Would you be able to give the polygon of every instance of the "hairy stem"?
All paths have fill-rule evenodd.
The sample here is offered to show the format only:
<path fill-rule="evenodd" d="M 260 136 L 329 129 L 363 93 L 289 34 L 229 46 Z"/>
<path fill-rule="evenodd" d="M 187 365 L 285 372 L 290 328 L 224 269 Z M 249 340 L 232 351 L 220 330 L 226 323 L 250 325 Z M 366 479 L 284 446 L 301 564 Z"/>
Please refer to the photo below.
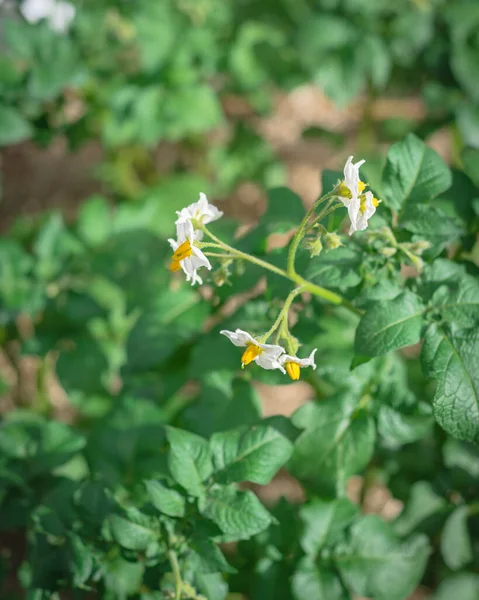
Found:
<path fill-rule="evenodd" d="M 288 313 L 292 303 L 295 297 L 305 289 L 301 286 L 293 290 L 292 290 L 286 299 L 282 308 L 270 330 L 261 337 L 262 343 L 265 343 L 271 335 L 287 318 Z"/>
<path fill-rule="evenodd" d="M 309 220 L 314 213 L 318 205 L 323 202 L 330 199 L 334 193 L 333 191 L 319 198 L 312 206 L 306 214 L 298 228 L 291 242 L 288 255 L 287 266 L 287 272 L 290 277 L 296 274 L 295 267 L 295 256 L 300 243 L 306 232 Z"/>
<path fill-rule="evenodd" d="M 175 581 L 175 600 L 181 600 L 182 591 L 183 583 L 180 570 L 176 552 L 170 549 L 168 552 L 168 556 L 169 560 L 171 566 Z"/>
<path fill-rule="evenodd" d="M 202 243 L 198 246 L 202 248 L 211 247 L 220 248 L 236 256 L 266 269 L 272 272 L 292 281 L 302 287 L 302 291 L 306 291 L 331 303 L 337 305 L 341 305 L 358 315 L 363 314 L 348 301 L 338 294 L 327 289 L 312 283 L 306 280 L 294 271 L 291 273 L 283 269 L 277 267 L 263 260 L 238 250 L 224 243 L 212 233 L 204 225 L 200 228 L 216 243 Z M 306 217 L 303 221 L 303 230 L 306 223 Z M 328 194 L 320 200 L 328 199 Z M 293 255 L 293 268 L 294 266 L 294 253 Z M 291 256 L 291 247 L 290 252 L 289 256 Z"/>

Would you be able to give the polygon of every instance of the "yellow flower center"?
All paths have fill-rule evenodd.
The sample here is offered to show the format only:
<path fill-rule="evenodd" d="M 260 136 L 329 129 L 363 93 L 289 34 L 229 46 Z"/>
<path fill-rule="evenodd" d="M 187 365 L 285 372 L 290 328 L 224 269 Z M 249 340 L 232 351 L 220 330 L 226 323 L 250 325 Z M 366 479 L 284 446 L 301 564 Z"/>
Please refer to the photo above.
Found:
<path fill-rule="evenodd" d="M 241 360 L 243 368 L 254 360 L 258 356 L 263 352 L 262 348 L 261 348 L 255 344 L 249 344 L 243 354 Z"/>
<path fill-rule="evenodd" d="M 344 180 L 338 187 L 338 195 L 346 198 L 351 199 L 352 197 L 351 191 L 350 191 L 349 187 L 345 185 Z M 358 183 L 358 194 L 361 194 L 367 186 L 368 184 L 364 182 L 360 181 Z"/>
<path fill-rule="evenodd" d="M 193 254 L 190 242 L 187 240 L 181 244 L 174 253 L 172 259 L 170 266 L 170 271 L 175 272 L 181 269 L 180 261 L 184 260 L 184 259 Z"/>
<path fill-rule="evenodd" d="M 292 380 L 299 380 L 300 376 L 300 365 L 295 362 L 288 362 L 286 363 L 285 364 L 285 368 L 288 374 Z"/>
<path fill-rule="evenodd" d="M 367 196 L 364 195 L 360 196 L 360 211 L 363 215 L 366 210 L 366 197 Z M 373 197 L 371 203 L 372 201 L 372 205 L 376 208 L 379 204 L 379 200 L 377 198 Z"/>

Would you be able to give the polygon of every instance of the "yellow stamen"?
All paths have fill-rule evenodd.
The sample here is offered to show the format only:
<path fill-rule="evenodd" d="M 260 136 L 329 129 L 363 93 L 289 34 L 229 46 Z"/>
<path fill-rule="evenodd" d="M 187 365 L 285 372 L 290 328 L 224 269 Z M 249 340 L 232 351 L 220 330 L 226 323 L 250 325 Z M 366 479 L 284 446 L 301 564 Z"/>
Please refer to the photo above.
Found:
<path fill-rule="evenodd" d="M 260 355 L 263 351 L 260 347 L 254 344 L 249 344 L 243 354 L 241 359 L 242 367 L 252 362 L 256 357 Z"/>
<path fill-rule="evenodd" d="M 172 272 L 176 272 L 182 269 L 179 261 L 173 259 L 169 267 L 170 271 Z"/>
<path fill-rule="evenodd" d="M 300 376 L 300 365 L 295 362 L 288 362 L 286 363 L 285 364 L 285 368 L 288 374 L 292 380 L 299 380 Z"/>
<path fill-rule="evenodd" d="M 377 207 L 378 206 L 380 202 L 377 198 L 373 197 L 372 199 L 372 203 L 374 207 Z"/>
<path fill-rule="evenodd" d="M 358 183 L 358 193 L 361 194 L 367 186 L 368 184 L 364 182 L 360 181 Z"/>
<path fill-rule="evenodd" d="M 181 244 L 174 253 L 173 256 L 173 261 L 179 261 L 183 260 L 189 256 L 191 256 L 193 252 L 191 246 L 190 242 L 187 240 Z"/>
<path fill-rule="evenodd" d="M 365 212 L 366 208 L 366 199 L 365 195 L 361 195 L 363 196 L 360 196 L 360 212 L 363 214 Z"/>
<path fill-rule="evenodd" d="M 338 195 L 342 197 L 351 199 L 352 195 L 350 189 L 346 186 L 344 182 L 343 182 L 337 187 Z"/>

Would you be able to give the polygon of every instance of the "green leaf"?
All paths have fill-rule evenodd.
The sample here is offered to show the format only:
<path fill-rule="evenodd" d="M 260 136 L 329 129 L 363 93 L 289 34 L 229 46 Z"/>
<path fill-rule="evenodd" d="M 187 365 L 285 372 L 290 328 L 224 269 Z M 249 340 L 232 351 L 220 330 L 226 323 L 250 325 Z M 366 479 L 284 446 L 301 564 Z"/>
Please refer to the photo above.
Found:
<path fill-rule="evenodd" d="M 70 535 L 70 541 L 71 565 L 73 573 L 73 585 L 76 587 L 81 587 L 87 582 L 92 572 L 94 563 L 92 550 L 83 542 L 79 536 L 75 535 Z"/>
<path fill-rule="evenodd" d="M 124 517 L 117 514 L 110 515 L 108 519 L 112 535 L 115 541 L 123 547 L 132 550 L 141 551 L 146 549 L 157 537 L 157 533 L 152 529 L 151 524 L 148 518 L 137 510 L 129 509 L 128 513 Z"/>
<path fill-rule="evenodd" d="M 371 416 L 364 412 L 357 410 L 358 400 L 344 396 L 331 398 L 316 404 L 308 403 L 295 412 L 292 419 L 294 425 L 304 430 L 296 440 L 293 455 L 289 464 L 289 469 L 293 475 L 323 496 L 332 495 L 344 489 L 347 479 L 362 470 L 369 461 L 373 453 L 375 438 L 375 428 Z"/>
<path fill-rule="evenodd" d="M 431 299 L 431 305 L 439 308 L 441 316 L 444 320 L 454 322 L 462 327 L 474 327 L 479 325 L 479 282 L 477 278 L 469 275 L 461 275 L 461 276 L 441 287 L 435 292 Z"/>
<path fill-rule="evenodd" d="M 248 538 L 264 530 L 274 522 L 273 517 L 264 507 L 254 493 L 250 491 L 241 492 L 231 488 L 215 488 L 209 492 L 202 510 L 202 514 L 216 523 L 225 535 L 225 541 L 234 541 Z"/>
<path fill-rule="evenodd" d="M 251 427 L 247 426 L 213 435 L 210 442 L 210 446 L 215 472 L 215 480 L 223 484 L 246 481 L 266 485 L 291 455 L 293 446 L 290 441 L 277 430 L 263 425 L 258 425 Z"/>
<path fill-rule="evenodd" d="M 426 376 L 432 376 L 438 381 L 433 403 L 434 413 L 437 420 L 444 429 L 453 436 L 459 439 L 479 442 L 479 330 L 475 329 L 467 330 L 453 330 L 441 325 L 431 325 L 426 333 L 421 355 L 421 359 Z"/>
<path fill-rule="evenodd" d="M 32 133 L 32 127 L 19 111 L 14 108 L 8 106 L 0 105 L 0 147 L 5 146 L 23 141 L 31 137 Z"/>
<path fill-rule="evenodd" d="M 296 194 L 286 187 L 281 187 L 269 190 L 267 208 L 265 214 L 261 217 L 260 226 L 264 226 L 266 230 L 266 234 L 277 233 L 284 233 L 298 226 L 305 215 L 305 210 L 302 201 Z"/>
<path fill-rule="evenodd" d="M 467 526 L 467 519 L 469 515 L 469 506 L 460 506 L 450 515 L 445 524 L 442 532 L 440 545 L 441 547 L 441 553 L 446 564 L 451 570 L 458 570 L 464 567 L 473 560 L 472 546 L 469 532 Z"/>
<path fill-rule="evenodd" d="M 207 438 L 215 432 L 223 431 L 242 425 L 253 425 L 261 419 L 261 405 L 258 393 L 251 383 L 241 378 L 235 376 L 239 360 L 238 351 L 233 351 L 232 356 L 232 371 L 221 370 L 202 373 L 202 383 L 199 397 L 195 403 L 185 411 L 185 417 L 187 428 Z M 200 355 L 204 357 L 204 353 L 200 352 L 207 345 L 209 340 L 213 343 L 213 336 L 209 337 L 203 336 L 200 343 L 195 345 L 194 356 Z M 220 353 L 223 360 L 227 348 L 222 347 Z M 215 337 L 217 342 L 221 336 L 216 333 Z M 216 356 L 210 355 L 211 360 Z"/>
<path fill-rule="evenodd" d="M 429 148 L 418 138 L 413 134 L 409 134 L 404 140 L 392 145 L 388 153 L 387 160 L 383 175 L 383 186 L 385 198 L 389 206 L 397 211 L 404 211 L 408 204 L 421 203 L 427 202 L 445 191 L 451 184 L 451 174 L 448 168 L 436 152 Z"/>
<path fill-rule="evenodd" d="M 161 513 L 174 517 L 182 517 L 185 513 L 185 498 L 177 491 L 168 488 L 157 481 L 150 480 L 144 482 L 147 489 L 148 495 L 152 503 Z"/>
<path fill-rule="evenodd" d="M 350 545 L 335 552 L 334 559 L 345 583 L 355 594 L 372 598 L 376 600 L 403 600 L 411 594 L 419 583 L 427 563 L 429 552 L 428 542 L 426 536 L 417 536 L 406 541 L 400 541 L 394 534 L 390 526 L 375 516 L 366 516 L 351 527 Z"/>
<path fill-rule="evenodd" d="M 313 500 L 300 508 L 300 516 L 303 523 L 303 532 L 300 541 L 302 548 L 307 554 L 316 555 L 323 547 L 335 544 L 341 540 L 344 531 L 353 521 L 358 516 L 359 512 L 358 507 L 345 498 L 340 498 L 332 501 Z"/>
<path fill-rule="evenodd" d="M 378 432 L 384 440 L 389 446 L 395 447 L 422 439 L 431 428 L 433 420 L 429 405 L 427 405 L 428 411 L 420 412 L 420 410 L 412 414 L 408 414 L 394 408 L 383 403 L 379 408 L 378 419 Z"/>
<path fill-rule="evenodd" d="M 475 573 L 470 573 L 465 572 L 450 576 L 441 582 L 431 600 L 451 600 L 452 598 L 455 600 L 476 600 L 479 596 L 479 575 Z"/>
<path fill-rule="evenodd" d="M 199 332 L 209 311 L 208 305 L 201 300 L 196 291 L 182 286 L 178 291 L 164 290 L 151 299 L 151 304 L 140 317 L 133 327 L 127 342 L 128 363 L 126 367 L 129 371 L 147 371 L 158 366 L 171 356 L 180 345 L 188 341 Z"/>
<path fill-rule="evenodd" d="M 343 588 L 339 579 L 335 573 L 324 565 L 317 564 L 309 557 L 303 557 L 299 562 L 292 579 L 292 588 L 294 600 L 303 600 L 307 599 L 316 600 L 348 600 L 349 596 Z"/>
<path fill-rule="evenodd" d="M 361 319 L 356 333 L 355 348 L 356 353 L 361 355 L 376 356 L 407 346 L 420 342 L 425 308 L 419 297 L 409 291 L 405 291 L 404 293 L 390 301 L 375 304 L 368 309 Z"/>
<path fill-rule="evenodd" d="M 111 210 L 109 205 L 107 199 L 102 196 L 93 196 L 84 202 L 81 206 L 78 217 L 76 229 L 79 236 L 86 244 L 93 247 L 102 243 L 107 239 L 111 232 L 112 227 L 111 220 Z"/>
<path fill-rule="evenodd" d="M 0 450 L 3 455 L 12 459 L 25 461 L 26 471 L 26 476 L 35 476 L 53 469 L 65 463 L 81 450 L 83 449 L 86 443 L 84 436 L 70 427 L 58 421 L 46 421 L 37 416 L 24 413 L 11 413 L 8 420 L 4 421 L 0 427 Z"/>
<path fill-rule="evenodd" d="M 447 504 L 443 497 L 439 496 L 434 490 L 431 484 L 426 481 L 418 481 L 412 485 L 409 498 L 403 511 L 394 523 L 393 527 L 396 533 L 401 536 L 409 535 L 415 530 L 419 529 L 422 523 L 445 508 L 447 508 Z"/>
<path fill-rule="evenodd" d="M 73 344 L 69 347 L 68 345 L 60 351 L 59 357 L 56 363 L 56 370 L 59 381 L 66 391 L 70 393 L 77 390 L 88 394 L 92 394 L 104 391 L 104 376 L 106 375 L 108 367 L 108 362 L 99 344 L 92 338 L 87 335 L 80 334 L 75 337 Z"/>
<path fill-rule="evenodd" d="M 166 433 L 170 448 L 168 455 L 168 463 L 170 471 L 175 481 L 181 485 L 186 491 L 195 496 L 201 496 L 204 492 L 203 482 L 212 474 L 213 468 L 209 446 L 206 440 L 195 434 L 168 426 L 166 429 Z"/>
<path fill-rule="evenodd" d="M 196 533 L 189 541 L 188 546 L 194 553 L 193 560 L 194 570 L 205 574 L 218 572 L 225 573 L 233 573 L 237 571 L 229 565 L 221 551 L 212 540 L 200 533 Z"/>
<path fill-rule="evenodd" d="M 196 587 L 201 592 L 210 600 L 226 600 L 228 593 L 228 585 L 224 580 L 222 574 L 218 573 L 202 574 L 204 573 L 196 573 L 195 576 Z"/>
<path fill-rule="evenodd" d="M 361 261 L 361 254 L 356 250 L 341 247 L 327 252 L 323 251 L 319 256 L 311 259 L 306 272 L 306 278 L 312 282 L 322 286 L 343 289 L 354 287 L 360 283 L 362 279 L 360 271 Z"/>
<path fill-rule="evenodd" d="M 110 593 L 112 598 L 125 599 L 131 595 L 135 594 L 139 588 L 141 584 L 145 567 L 143 562 L 133 562 L 126 560 L 120 556 L 115 556 L 110 559 L 107 555 L 107 559 L 103 563 L 104 575 L 104 579 L 106 590 Z"/>
<path fill-rule="evenodd" d="M 458 218 L 447 214 L 440 207 L 429 204 L 418 204 L 416 205 L 411 205 L 400 222 L 401 228 L 418 235 L 422 239 L 435 241 L 440 240 L 450 243 L 465 233 L 465 226 Z"/>

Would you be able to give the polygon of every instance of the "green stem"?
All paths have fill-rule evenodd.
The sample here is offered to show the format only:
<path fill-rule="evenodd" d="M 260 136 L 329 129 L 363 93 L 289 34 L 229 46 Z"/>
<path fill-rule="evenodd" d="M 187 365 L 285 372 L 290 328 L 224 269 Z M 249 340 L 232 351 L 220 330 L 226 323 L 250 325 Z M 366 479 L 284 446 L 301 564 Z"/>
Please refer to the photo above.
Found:
<path fill-rule="evenodd" d="M 181 576 L 181 574 L 177 557 L 176 552 L 170 549 L 168 552 L 168 556 L 169 560 L 171 566 L 175 581 L 175 600 L 181 600 L 181 598 L 183 583 Z"/>
<path fill-rule="evenodd" d="M 220 247 L 237 256 L 245 260 L 253 263 L 294 282 L 306 291 L 335 305 L 342 305 L 359 316 L 363 313 L 355 307 L 348 301 L 338 294 L 327 289 L 307 281 L 296 272 L 290 273 L 256 257 L 240 251 L 224 243 L 214 235 L 203 225 L 201 228 L 209 237 L 217 242 L 217 244 L 201 243 L 201 248 L 208 247 Z M 293 267 L 294 265 L 294 254 L 293 256 Z"/>
<path fill-rule="evenodd" d="M 231 254 L 222 253 L 204 252 L 205 256 L 219 258 L 237 259 L 241 257 Z"/>
<path fill-rule="evenodd" d="M 220 247 L 225 250 L 236 255 L 237 256 L 264 268 L 281 276 L 287 276 L 285 271 L 265 261 L 236 249 L 223 242 L 213 234 L 202 224 L 201 229 L 218 244 L 202 243 L 200 247 L 202 248 L 207 247 Z"/>
<path fill-rule="evenodd" d="M 297 295 L 303 291 L 303 287 L 301 286 L 293 290 L 292 290 L 286 299 L 284 304 L 274 323 L 268 332 L 261 336 L 261 343 L 265 343 L 267 340 L 278 327 L 287 317 L 289 310 L 294 299 Z"/>
<path fill-rule="evenodd" d="M 326 208 L 327 209 L 315 218 L 308 229 L 308 232 L 315 225 L 331 213 L 339 208 L 344 208 L 344 206 L 341 202 L 335 205 L 330 208 L 329 207 L 331 203 L 330 202 Z"/>
<path fill-rule="evenodd" d="M 310 218 L 314 213 L 318 205 L 325 201 L 330 199 L 335 194 L 335 190 L 326 194 L 314 202 L 312 206 L 306 214 L 298 228 L 291 242 L 287 262 L 287 272 L 290 277 L 296 274 L 294 262 L 297 250 L 300 242 L 306 233 L 305 229 L 306 229 Z"/>

